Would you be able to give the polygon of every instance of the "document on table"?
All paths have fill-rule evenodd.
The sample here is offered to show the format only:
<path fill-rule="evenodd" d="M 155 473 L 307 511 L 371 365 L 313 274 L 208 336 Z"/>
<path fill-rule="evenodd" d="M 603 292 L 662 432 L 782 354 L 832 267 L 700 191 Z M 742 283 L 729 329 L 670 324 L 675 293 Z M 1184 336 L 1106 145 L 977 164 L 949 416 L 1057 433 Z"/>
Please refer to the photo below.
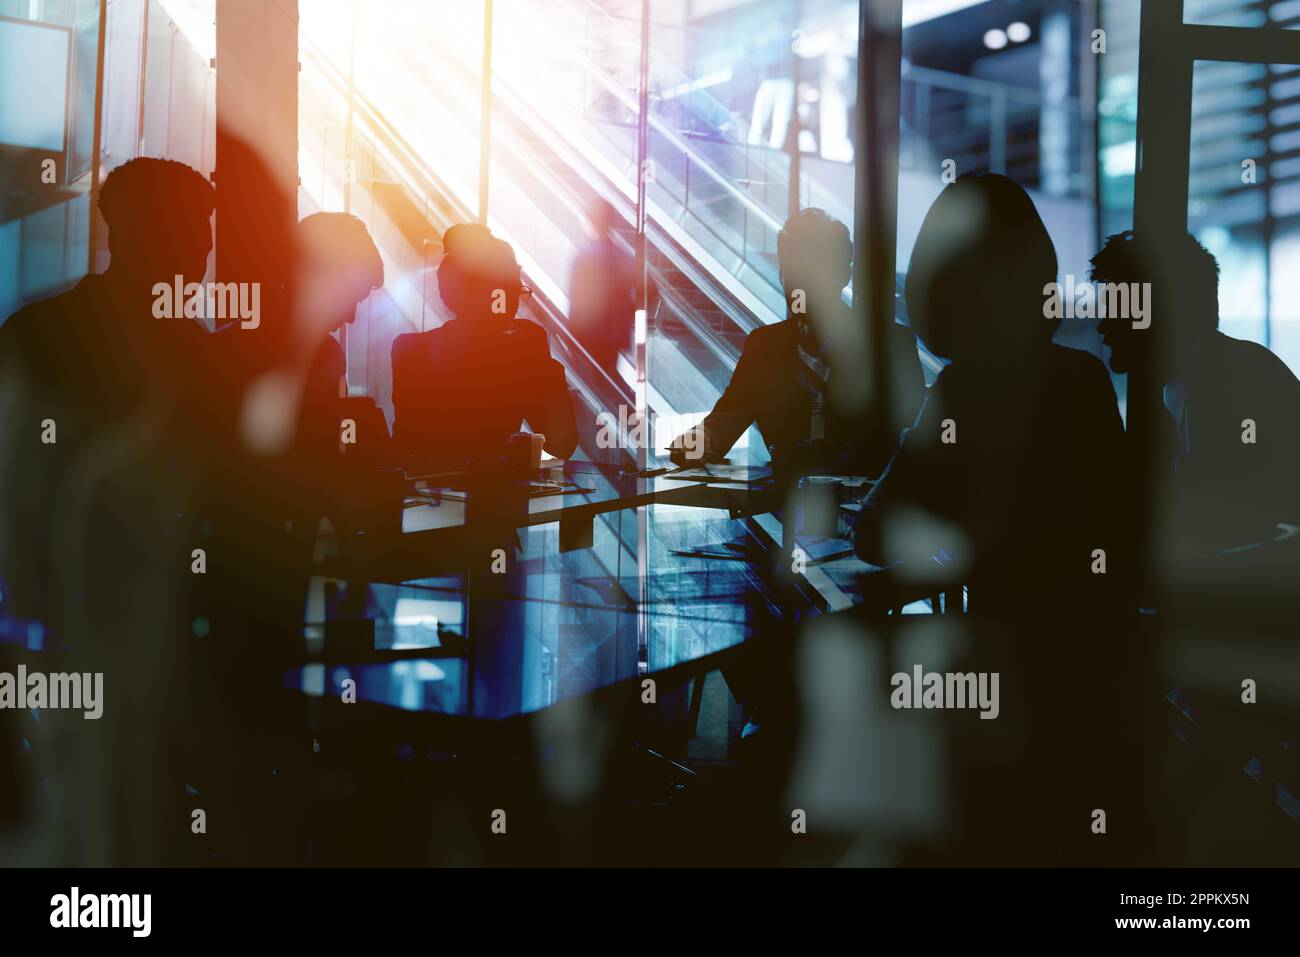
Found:
<path fill-rule="evenodd" d="M 681 469 L 665 474 L 663 478 L 687 481 L 714 482 L 724 482 L 744 484 L 752 483 L 771 478 L 771 469 L 767 466 L 748 466 L 724 464 L 713 464 Z"/>

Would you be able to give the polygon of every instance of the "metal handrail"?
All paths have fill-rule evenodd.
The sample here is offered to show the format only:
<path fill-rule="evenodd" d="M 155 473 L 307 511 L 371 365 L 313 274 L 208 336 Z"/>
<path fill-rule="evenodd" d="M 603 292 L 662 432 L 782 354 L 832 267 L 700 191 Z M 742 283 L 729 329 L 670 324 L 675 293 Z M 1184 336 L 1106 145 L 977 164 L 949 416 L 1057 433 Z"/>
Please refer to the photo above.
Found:
<path fill-rule="evenodd" d="M 576 0 L 607 23 L 631 23 L 632 21 L 615 16 L 594 0 Z M 671 73 L 674 79 L 680 79 L 679 86 L 690 85 L 693 77 L 673 64 L 671 70 L 664 70 L 661 60 L 657 65 L 657 73 Z M 730 110 L 722 103 L 709 94 L 694 90 L 692 95 L 708 101 L 717 107 L 718 111 L 730 114 Z M 744 139 L 736 142 L 736 145 L 758 146 L 762 149 L 780 153 L 780 149 L 756 144 L 748 144 L 749 127 L 747 123 L 741 131 L 744 135 Z"/>
<path fill-rule="evenodd" d="M 561 144 L 581 155 L 582 160 L 594 166 L 617 189 L 627 191 L 616 179 L 616 175 L 602 160 L 592 158 L 592 146 L 584 140 L 580 131 L 569 134 L 549 121 L 544 114 L 531 106 L 529 98 L 518 91 L 513 83 L 500 84 L 494 92 L 496 97 L 517 115 L 531 117 L 530 123 L 545 122 L 547 130 L 557 134 L 549 146 L 563 155 Z M 696 217 L 699 226 L 735 256 L 739 264 L 734 271 L 720 261 L 716 261 L 716 266 L 707 270 L 726 290 L 726 294 L 737 299 L 745 310 L 771 316 L 774 320 L 781 318 L 780 314 L 764 303 L 758 294 L 748 289 L 737 277 L 738 270 L 748 261 L 743 253 L 705 221 Z M 659 212 L 647 218 L 652 236 L 662 233 L 669 243 L 688 245 L 699 242 L 689 230 L 683 229 L 676 217 L 660 209 L 654 199 L 648 199 L 649 208 Z M 472 70 L 477 64 L 470 62 L 468 53 L 454 48 L 448 51 L 466 67 Z M 740 322 L 741 327 L 748 331 L 765 323 L 760 318 L 750 322 Z M 765 279 L 766 284 L 776 291 L 780 291 L 777 285 Z M 712 253 L 701 248 L 702 255 L 714 258 Z M 663 240 L 655 239 L 656 246 L 663 247 Z M 689 212 L 688 205 L 683 203 L 683 214 Z"/>

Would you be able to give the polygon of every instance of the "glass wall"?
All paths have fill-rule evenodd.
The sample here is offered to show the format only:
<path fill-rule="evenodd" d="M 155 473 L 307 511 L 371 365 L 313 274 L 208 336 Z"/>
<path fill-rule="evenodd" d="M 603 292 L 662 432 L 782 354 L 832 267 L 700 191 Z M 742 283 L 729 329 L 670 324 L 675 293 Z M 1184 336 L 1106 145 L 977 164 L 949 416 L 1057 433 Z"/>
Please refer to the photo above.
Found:
<path fill-rule="evenodd" d="M 1258 170 L 1252 171 L 1243 162 L 1254 163 L 1268 151 L 1268 116 L 1256 109 L 1265 102 L 1269 67 L 1261 64 L 1198 62 L 1194 67 L 1189 192 L 1188 226 L 1220 262 L 1220 328 L 1228 335 L 1268 344 L 1268 246 L 1265 223 L 1268 218 L 1268 191 L 1259 181 Z"/>
<path fill-rule="evenodd" d="M 362 4 L 347 0 L 319 0 L 299 5 L 299 51 L 302 65 L 299 84 L 299 216 L 319 211 L 343 211 L 358 216 L 369 228 L 385 263 L 385 285 L 361 306 L 357 321 L 343 332 L 351 393 L 375 397 L 392 422 L 390 357 L 393 338 L 402 333 L 430 328 L 445 320 L 435 281 L 442 229 L 451 222 L 473 220 L 477 215 L 484 1 L 433 4 L 411 0 L 378 0 Z"/>
<path fill-rule="evenodd" d="M 1293 0 L 1184 0 L 1184 22 L 1191 24 L 1253 28 L 1260 28 L 1274 26 L 1289 29 L 1300 29 L 1300 5 Z"/>
<path fill-rule="evenodd" d="M 1300 139 L 1292 128 L 1298 116 L 1294 101 L 1300 90 L 1300 70 L 1293 66 L 1204 61 L 1194 66 L 1188 220 L 1189 228 L 1220 262 L 1220 318 L 1224 333 L 1265 344 L 1294 369 L 1300 369 L 1300 314 L 1294 306 L 1300 262 Z M 1107 53 L 1101 60 L 1099 107 L 1101 215 L 1105 234 L 1131 227 L 1136 147 L 1138 4 L 1123 0 L 1103 0 L 1101 24 L 1107 28 Z M 1300 4 L 1294 0 L 1185 0 L 1184 21 L 1190 24 L 1247 28 L 1300 29 Z"/>
<path fill-rule="evenodd" d="M 515 247 L 536 295 L 528 316 L 546 324 L 592 414 L 611 412 L 642 387 L 642 404 L 655 418 L 652 454 L 709 410 L 725 387 L 750 330 L 786 317 L 776 255 L 776 232 L 797 207 L 820 206 L 853 228 L 859 4 L 854 0 L 658 0 L 650 6 L 645 127 L 647 264 L 645 350 L 638 369 L 630 308 L 608 317 L 596 335 L 574 314 L 574 277 L 593 248 L 626 260 L 636 249 L 642 34 L 640 0 L 495 0 L 492 28 L 491 111 L 486 182 L 480 182 L 484 3 L 321 0 L 302 5 L 301 212 L 346 208 L 368 221 L 390 268 L 387 286 L 347 334 L 351 386 L 375 397 L 391 416 L 387 360 L 394 335 L 445 321 L 434 283 L 441 230 L 450 222 L 476 218 L 485 193 L 487 222 Z M 987 169 L 1010 175 L 1030 189 L 1057 244 L 1062 276 L 1082 275 L 1102 233 L 1130 215 L 1136 43 L 1131 4 L 1032 0 L 940 3 L 905 0 L 897 248 L 900 284 L 921 219 L 942 186 L 946 160 L 956 173 Z M 1101 351 L 1091 325 L 1067 324 L 1060 335 L 1070 345 Z M 752 429 L 735 448 L 739 461 L 762 462 L 767 454 Z M 1093 30 L 1114 16 L 1105 56 L 1092 51 Z"/>
<path fill-rule="evenodd" d="M 693 239 L 712 255 L 718 286 L 715 306 L 697 310 L 681 292 L 686 283 L 670 254 L 653 260 L 647 350 L 647 402 L 657 416 L 656 450 L 709 411 L 727 385 L 748 333 L 757 325 L 783 320 L 787 314 L 776 255 L 776 237 L 785 220 L 800 207 L 819 206 L 854 230 L 854 180 L 852 122 L 857 90 L 858 6 L 856 2 L 753 0 L 743 3 L 656 5 L 650 35 L 652 120 L 648 148 L 655 174 L 648 199 L 662 209 L 669 240 L 678 221 L 687 226 L 679 243 L 688 250 Z M 730 456 L 737 462 L 762 463 L 768 457 L 757 429 L 750 428 L 739 440 Z"/>
<path fill-rule="evenodd" d="M 64 288 L 86 272 L 89 223 L 89 172 L 92 153 L 99 0 L 0 0 L 0 70 L 5 70 L 4 105 L 0 110 L 0 173 L 6 193 L 0 213 L 0 320 L 26 303 Z"/>
<path fill-rule="evenodd" d="M 17 36 L 24 27 L 66 34 L 68 55 L 66 95 L 56 107 L 64 144 L 56 150 L 34 152 L 28 144 L 0 142 L 0 160 L 8 193 L 0 224 L 0 317 L 5 317 L 22 305 L 65 289 L 88 271 L 101 271 L 109 261 L 103 222 L 96 223 L 94 256 L 90 255 L 91 227 L 90 194 L 94 166 L 95 108 L 100 0 L 0 0 L 0 20 Z M 101 179 L 117 166 L 139 155 L 181 160 L 208 176 L 214 166 L 215 88 L 212 69 L 214 0 L 108 0 L 106 6 L 103 103 L 99 167 Z M 5 92 L 30 102 L 36 87 L 24 77 L 5 85 Z M 41 177 L 41 158 L 56 160 L 56 182 Z"/>
<path fill-rule="evenodd" d="M 552 332 L 572 359 L 571 372 L 603 411 L 622 396 L 630 403 L 638 378 L 630 307 L 591 330 L 571 306 L 575 279 L 587 257 L 603 253 L 626 263 L 635 252 L 640 106 L 641 4 L 603 0 L 495 0 L 492 33 L 491 121 L 486 182 L 480 183 L 484 3 L 323 0 L 301 6 L 301 213 L 344 208 L 367 221 L 391 270 L 383 294 L 369 303 L 383 314 L 349 329 L 350 386 L 373 395 L 390 413 L 386 362 L 394 335 L 445 321 L 434 281 L 441 230 L 449 223 L 478 217 L 483 193 L 488 224 L 515 247 L 536 296 L 532 307 L 558 318 Z M 646 123 L 646 216 L 652 240 L 647 327 L 648 408 L 667 425 L 700 416 L 717 400 L 752 325 L 785 317 L 774 256 L 776 231 L 795 205 L 821 204 L 852 227 L 852 108 L 855 89 L 857 3 L 759 1 L 734 4 L 652 4 Z M 682 267 L 710 276 L 723 307 L 700 297 Z M 750 25 L 751 42 L 735 43 L 737 23 Z"/>
<path fill-rule="evenodd" d="M 109 0 L 105 63 L 101 177 L 137 155 L 181 161 L 208 177 L 215 167 L 215 0 Z M 108 264 L 106 235 L 102 229 L 98 232 L 96 272 Z"/>
<path fill-rule="evenodd" d="M 1195 63 L 1188 220 L 1189 227 L 1220 262 L 1220 328 L 1227 334 L 1266 345 L 1294 370 L 1300 369 L 1300 316 L 1295 307 L 1300 259 L 1300 137 L 1294 129 L 1300 114 L 1294 102 L 1300 83 L 1300 67 L 1294 65 L 1200 62 Z M 1281 25 L 1300 26 L 1300 7 L 1275 3 L 1268 10 L 1277 21 L 1279 11 L 1288 6 L 1293 15 Z"/>
<path fill-rule="evenodd" d="M 1097 57 L 1098 89 L 1097 101 L 1099 213 L 1102 237 L 1131 228 L 1137 155 L 1137 114 L 1139 6 L 1126 0 L 1101 0 L 1099 28 L 1104 30 L 1105 54 Z"/>
<path fill-rule="evenodd" d="M 484 194 L 488 224 L 515 246 L 536 296 L 528 314 L 548 327 L 592 413 L 612 412 L 643 383 L 643 406 L 655 416 L 654 448 L 706 413 L 724 389 L 749 331 L 785 317 L 776 256 L 776 233 L 793 209 L 814 204 L 853 227 L 858 5 L 857 0 L 658 0 L 650 6 L 646 132 L 647 309 L 643 366 L 638 370 L 630 308 L 609 319 L 614 335 L 594 334 L 573 319 L 573 282 L 583 256 L 602 243 L 623 259 L 635 252 L 642 4 L 637 0 L 494 0 L 488 178 L 480 182 L 485 0 L 314 0 L 300 4 L 300 213 L 347 209 L 368 223 L 388 266 L 387 282 L 345 334 L 352 390 L 375 397 L 391 417 L 389 352 L 395 335 L 445 321 L 435 282 L 441 232 L 448 223 L 477 218 Z M 1062 273 L 1082 275 L 1099 235 L 1127 225 L 1131 206 L 1137 27 L 1132 3 L 1036 0 L 945 3 L 905 0 L 897 250 L 900 283 L 923 215 L 943 184 L 943 169 L 1003 171 L 1030 188 L 1057 243 Z M 210 173 L 214 135 L 214 0 L 112 0 L 108 4 L 102 154 L 104 171 L 136 155 L 170 156 Z M 88 219 L 84 171 L 65 203 L 35 213 L 25 228 L 52 236 L 18 258 L 14 218 L 2 225 L 13 299 L 30 298 L 81 274 Z M 35 4 L 74 36 L 68 173 L 88 168 L 93 125 L 93 60 L 83 47 L 97 33 L 96 1 Z M 751 431 L 735 450 L 741 461 L 766 459 L 758 434 Z M 1098 23 L 1108 28 L 1106 56 L 1093 54 L 1088 40 Z M 1065 329 L 1070 344 L 1095 348 L 1089 329 Z M 1280 251 L 1295 245 L 1284 227 L 1268 240 Z M 1267 335 L 1268 323 L 1242 315 L 1240 326 Z M 0 10 L 26 16 L 34 5 L 9 1 Z M 1243 263 L 1259 260 L 1242 232 Z M 1264 284 L 1286 282 L 1283 270 L 1271 269 Z"/>
<path fill-rule="evenodd" d="M 1061 282 L 1070 274 L 1083 279 L 1097 240 L 1097 68 L 1103 58 L 1092 51 L 1092 31 L 1097 28 L 1097 4 L 1048 0 L 938 4 L 921 0 L 904 0 L 902 99 L 897 249 L 900 291 L 913 245 L 928 208 L 950 178 L 969 172 L 994 172 L 1010 176 L 1030 192 L 1056 247 Z M 1065 322 L 1057 336 L 1060 343 L 1100 354 L 1101 345 L 1091 322 Z"/>

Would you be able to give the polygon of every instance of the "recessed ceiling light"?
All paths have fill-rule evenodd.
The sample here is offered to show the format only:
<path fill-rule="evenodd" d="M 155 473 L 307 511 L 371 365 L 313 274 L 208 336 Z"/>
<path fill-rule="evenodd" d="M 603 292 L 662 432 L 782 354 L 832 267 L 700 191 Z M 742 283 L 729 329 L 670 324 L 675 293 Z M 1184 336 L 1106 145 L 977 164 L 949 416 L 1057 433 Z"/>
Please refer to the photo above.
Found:
<path fill-rule="evenodd" d="M 1009 25 L 1005 33 L 1011 42 L 1022 43 L 1027 41 L 1031 35 L 1031 29 L 1028 24 L 1018 21 Z"/>
<path fill-rule="evenodd" d="M 984 34 L 983 41 L 986 47 L 993 50 L 999 50 L 1007 46 L 1008 42 L 1008 38 L 1006 33 L 999 29 L 991 29 Z"/>

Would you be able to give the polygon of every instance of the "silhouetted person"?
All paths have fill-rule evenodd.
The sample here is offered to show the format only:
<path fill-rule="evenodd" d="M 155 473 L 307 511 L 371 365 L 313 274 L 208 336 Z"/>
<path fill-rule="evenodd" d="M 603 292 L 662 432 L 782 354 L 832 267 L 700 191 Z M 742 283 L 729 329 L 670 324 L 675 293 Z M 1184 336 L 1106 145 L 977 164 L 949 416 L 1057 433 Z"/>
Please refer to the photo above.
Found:
<path fill-rule="evenodd" d="M 402 454 L 417 461 L 463 462 L 470 459 L 491 460 L 507 456 L 509 439 L 526 420 L 533 432 L 545 434 L 545 451 L 562 459 L 571 455 L 578 444 L 574 413 L 562 366 L 551 357 L 544 329 L 515 315 L 524 286 L 512 248 L 478 224 L 452 226 L 444 236 L 445 253 L 438 274 L 440 296 L 455 317 L 431 331 L 398 335 L 393 345 L 394 440 Z"/>
<path fill-rule="evenodd" d="M 0 328 L 0 486 L 6 490 L 0 508 L 0 554 L 12 586 L 5 600 L 49 627 L 47 641 L 80 670 L 104 672 L 110 693 L 92 731 L 53 721 L 33 745 L 33 758 L 45 764 L 40 809 L 27 826 L 48 835 L 45 863 L 126 864 L 169 860 L 183 812 L 172 798 L 183 785 L 172 772 L 193 743 L 186 720 L 190 687 L 185 662 L 191 617 L 182 597 L 191 580 L 185 472 L 187 448 L 203 444 L 201 347 L 206 330 L 196 321 L 202 296 L 185 286 L 203 280 L 210 249 L 214 189 L 199 173 L 177 162 L 139 158 L 112 170 L 101 187 L 97 203 L 108 228 L 109 267 L 60 295 L 20 310 Z"/>
<path fill-rule="evenodd" d="M 569 326 L 599 365 L 612 375 L 616 373 L 617 357 L 631 345 L 638 284 L 634 257 L 617 243 L 612 231 L 617 218 L 617 212 L 605 200 L 597 199 L 589 215 L 594 238 L 575 258 L 571 273 Z"/>
<path fill-rule="evenodd" d="M 216 199 L 212 185 L 196 171 L 178 162 L 141 158 L 113 169 L 99 190 L 98 205 L 108 229 L 109 267 L 101 274 L 88 275 L 67 292 L 25 307 L 0 326 L 0 377 L 5 383 L 2 466 L 5 491 L 4 571 L 14 586 L 11 596 L 36 618 L 50 612 L 38 594 L 48 586 L 53 497 L 85 446 L 130 417 L 150 415 L 184 421 L 191 413 L 181 410 L 199 388 L 197 361 L 205 330 L 171 294 L 164 297 L 156 290 L 202 281 L 212 243 L 210 220 Z"/>
<path fill-rule="evenodd" d="M 1056 250 L 1026 192 L 1003 176 L 967 174 L 945 189 L 928 212 L 914 248 L 904 293 L 914 329 L 934 354 L 950 360 L 930 389 L 921 412 L 859 517 L 855 542 L 861 558 L 879 565 L 906 558 L 928 562 L 930 551 L 942 549 L 960 580 L 969 584 L 975 608 L 1087 602 L 1101 576 L 1092 574 L 1093 549 L 1118 550 L 1111 525 L 1119 520 L 1102 495 L 1122 452 L 1123 430 L 1112 386 L 1103 364 L 1088 353 L 1055 345 L 1051 340 L 1061 320 L 1046 317 L 1044 289 L 1056 281 Z"/>
<path fill-rule="evenodd" d="M 233 322 L 218 330 L 210 339 L 213 361 L 222 369 L 223 391 L 248 401 L 250 389 L 265 391 L 282 384 L 297 401 L 284 422 L 274 423 L 266 414 L 255 414 L 256 392 L 252 394 L 254 407 L 233 412 L 252 445 L 264 440 L 273 445 L 277 431 L 280 439 L 310 457 L 314 465 L 327 467 L 340 453 L 345 419 L 355 422 L 355 444 L 369 452 L 368 459 L 382 458 L 388 438 L 387 425 L 372 398 L 348 398 L 344 350 L 333 335 L 356 319 L 357 309 L 384 281 L 384 263 L 364 223 L 351 214 L 323 212 L 306 216 L 294 229 L 297 270 L 292 305 L 286 314 L 269 315 L 253 329 Z"/>
<path fill-rule="evenodd" d="M 97 203 L 108 228 L 109 266 L 102 274 L 86 276 L 70 291 L 19 310 L 0 327 L 0 361 L 16 362 L 32 385 L 75 401 L 79 425 L 89 428 L 118 416 L 146 397 L 185 381 L 177 361 L 193 351 L 206 330 L 169 293 L 160 304 L 159 283 L 173 291 L 176 283 L 201 282 L 212 246 L 210 219 L 216 199 L 212 185 L 196 171 L 178 162 L 145 158 L 133 160 L 113 170 L 102 185 Z"/>
<path fill-rule="evenodd" d="M 970 616 L 952 620 L 971 637 L 961 658 L 946 666 L 954 672 L 999 673 L 1002 701 L 998 721 L 949 721 L 958 859 L 986 863 L 1122 862 L 1140 836 L 1133 803 L 1141 750 L 1144 695 L 1142 648 L 1124 629 L 1135 612 L 1125 502 L 1131 491 L 1116 485 L 1125 440 L 1115 395 L 1104 365 L 1093 355 L 1053 344 L 1060 312 L 1047 306 L 1058 273 L 1055 249 L 1029 195 L 1004 176 L 967 174 L 941 192 L 924 219 L 912 256 L 904 292 L 913 326 L 932 353 L 950 360 L 928 392 L 923 409 L 858 517 L 854 542 L 862 559 L 892 568 L 899 581 L 968 585 Z M 1105 845 L 1088 830 L 1089 814 L 1100 806 L 1113 816 Z M 961 603 L 961 589 L 949 587 L 949 603 Z"/>
<path fill-rule="evenodd" d="M 877 475 L 896 447 L 900 431 L 912 422 L 925 390 L 914 334 L 909 328 L 891 323 L 885 340 L 894 384 L 890 422 L 873 419 L 863 387 L 869 380 L 865 347 L 867 327 L 840 295 L 851 276 L 853 248 L 847 227 L 819 209 L 805 209 L 790 219 L 778 235 L 778 254 L 788 310 L 786 320 L 756 329 L 747 338 L 729 385 L 701 425 L 673 441 L 669 455 L 678 465 L 721 460 L 751 424 L 756 424 L 775 462 L 787 457 L 836 471 Z"/>
<path fill-rule="evenodd" d="M 1290 369 L 1265 347 L 1218 332 L 1218 262 L 1189 233 L 1168 237 L 1142 237 L 1128 231 L 1110 237 L 1092 260 L 1092 278 L 1099 286 L 1098 300 L 1130 301 L 1148 282 L 1147 313 L 1135 328 L 1133 315 L 1107 315 L 1097 326 L 1111 351 L 1110 364 L 1115 373 L 1126 373 L 1137 366 L 1148 367 L 1162 390 L 1164 410 L 1154 432 L 1157 450 L 1132 450 L 1137 454 L 1155 453 L 1155 502 L 1163 546 L 1200 551 L 1269 540 L 1276 522 L 1300 522 L 1300 383 Z M 1126 287 L 1123 297 L 1107 294 L 1108 283 Z"/>
<path fill-rule="evenodd" d="M 228 860 L 280 860 L 297 853 L 302 814 L 289 809 L 297 802 L 290 751 L 278 735 L 298 733 L 300 727 L 283 692 L 283 676 L 302 656 L 302 624 L 321 531 L 330 530 L 331 547 L 346 562 L 389 545 L 399 529 L 404 484 L 399 473 L 378 468 L 387 438 L 386 422 L 371 398 L 347 397 L 343 350 L 332 336 L 356 318 L 358 305 L 383 284 L 385 266 L 362 220 L 344 213 L 317 213 L 284 225 L 284 250 L 268 242 L 267 260 L 286 265 L 267 274 L 286 290 L 254 329 L 236 323 L 210 337 L 209 362 L 217 368 L 225 414 L 217 439 L 206 444 L 193 470 L 192 512 L 209 565 L 205 574 L 192 576 L 190 600 L 208 632 L 196 650 L 196 726 L 204 735 L 192 758 L 197 787 L 212 806 L 241 826 L 212 849 Z M 251 173 L 266 180 L 241 184 L 247 195 L 264 197 L 275 184 L 261 164 Z M 239 710 L 228 707 L 233 670 L 245 669 Z M 284 197 L 277 193 L 262 212 L 285 211 Z M 366 592 L 359 581 L 343 589 L 351 602 Z M 283 786 L 267 787 L 269 766 L 276 768 Z"/>

